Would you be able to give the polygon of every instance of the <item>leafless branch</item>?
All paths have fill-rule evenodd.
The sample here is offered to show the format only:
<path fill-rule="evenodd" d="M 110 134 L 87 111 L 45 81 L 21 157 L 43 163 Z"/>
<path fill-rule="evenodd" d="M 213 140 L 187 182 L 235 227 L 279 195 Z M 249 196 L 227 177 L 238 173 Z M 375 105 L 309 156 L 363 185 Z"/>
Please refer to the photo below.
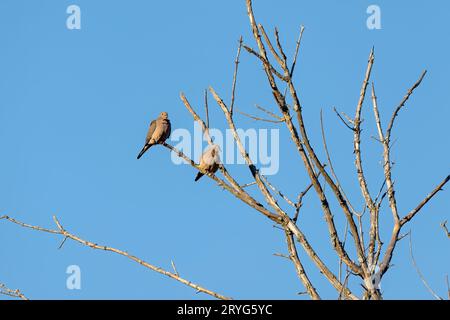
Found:
<path fill-rule="evenodd" d="M 288 245 L 288 249 L 290 254 L 290 259 L 294 264 L 299 278 L 305 287 L 308 293 L 313 300 L 319 300 L 320 297 L 307 275 L 303 266 L 299 258 L 293 237 L 292 233 L 286 231 L 286 240 Z"/>
<path fill-rule="evenodd" d="M 343 118 L 336 108 L 335 106 L 333 109 L 336 114 L 340 120 L 341 120 L 344 125 L 352 131 L 355 131 L 355 129 L 353 125 L 351 127 L 347 122 L 348 120 L 348 122 L 352 121 L 351 123 L 355 124 L 354 123 L 354 121 L 347 117 L 347 121 Z"/>
<path fill-rule="evenodd" d="M 172 259 L 171 262 L 172 268 L 174 272 L 178 277 L 179 275 L 179 274 L 177 270 L 174 262 L 173 261 Z"/>
<path fill-rule="evenodd" d="M 259 117 L 254 116 L 239 110 L 237 110 L 239 113 L 243 115 L 256 121 L 260 121 L 272 123 L 281 123 L 285 121 L 283 120 L 275 120 L 267 119 Z"/>
<path fill-rule="evenodd" d="M 336 182 L 337 187 L 339 188 L 345 200 L 348 204 L 353 214 L 356 214 L 356 211 L 352 205 L 344 191 L 335 171 L 334 168 L 331 158 L 326 140 L 326 138 L 323 119 L 323 112 L 321 108 L 320 114 L 320 118 L 321 130 L 323 146 L 326 153 L 328 164 L 330 168 L 331 173 Z"/>
<path fill-rule="evenodd" d="M 301 118 L 299 124 L 301 125 L 302 141 L 300 139 L 297 130 L 293 124 L 285 98 L 280 92 L 273 76 L 272 69 L 266 59 L 267 55 L 265 47 L 261 39 L 254 16 L 252 8 L 251 0 L 247 0 L 247 10 L 254 37 L 258 46 L 260 56 L 263 58 L 263 66 L 274 97 L 282 113 L 289 131 L 292 139 L 303 161 L 309 176 L 320 199 L 327 223 L 332 244 L 337 253 L 348 266 L 357 274 L 361 274 L 361 268 L 353 262 L 343 248 L 336 230 L 333 216 L 324 192 L 318 180 L 314 169 L 312 166 L 310 157 L 313 158 L 314 162 L 324 176 L 328 176 L 324 169 L 324 167 L 317 158 L 309 143 L 309 141 Z M 310 249 L 301 233 L 297 230 L 294 221 L 288 223 L 298 241 L 302 243 L 304 248 L 322 272 L 324 268 L 323 262 L 312 255 Z M 354 222 L 348 210 L 347 215 L 354 223 L 350 226 L 357 243 L 359 260 L 364 263 L 363 251 L 360 247 L 358 236 Z M 289 88 L 294 101 L 294 107 L 299 117 L 299 109 L 301 109 L 297 94 L 291 79 L 288 80 Z M 326 276 L 333 285 L 340 290 L 342 286 L 335 276 L 328 272 Z M 341 197 L 340 204 L 346 207 L 346 205 Z M 307 153 L 304 148 L 304 144 L 308 151 Z M 289 74 L 285 69 L 285 74 Z"/>
<path fill-rule="evenodd" d="M 205 111 L 206 123 L 205 127 L 208 129 L 210 128 L 209 121 L 209 113 L 208 100 L 208 96 L 206 88 L 204 92 L 204 97 Z"/>
<path fill-rule="evenodd" d="M 442 190 L 443 186 L 450 180 L 450 176 L 447 176 L 415 209 L 414 209 L 400 221 L 400 220 L 395 223 L 394 226 L 389 244 L 384 255 L 383 261 L 382 261 L 379 272 L 382 277 L 389 267 L 392 256 L 397 243 L 399 239 L 399 235 L 401 228 L 413 218 L 438 192 Z"/>
<path fill-rule="evenodd" d="M 444 185 L 448 183 L 449 180 L 450 182 L 450 175 L 448 175 L 430 194 L 426 196 L 426 197 L 416 208 L 411 211 L 401 220 L 400 224 L 403 225 L 405 224 L 413 218 L 439 191 L 443 191 L 443 189 Z"/>
<path fill-rule="evenodd" d="M 393 128 L 395 120 L 399 112 L 404 106 L 405 104 L 413 93 L 416 88 L 419 87 L 427 72 L 427 70 L 424 70 L 421 75 L 417 81 L 409 90 L 395 110 L 392 116 L 386 131 L 386 137 L 388 144 L 390 141 L 392 128 Z"/>
<path fill-rule="evenodd" d="M 295 50 L 293 62 L 291 66 L 290 73 L 290 78 L 294 77 L 293 76 L 293 75 L 297 61 L 297 59 L 303 35 L 305 29 L 303 25 L 300 27 L 300 31 L 298 39 L 296 43 L 296 48 Z"/>
<path fill-rule="evenodd" d="M 300 242 L 307 253 L 326 277 L 338 291 L 342 289 L 342 284 L 338 281 L 336 277 L 326 266 L 311 246 L 304 235 L 286 213 L 279 206 L 277 202 L 269 191 L 267 187 L 264 183 L 258 171 L 254 165 L 243 145 L 238 134 L 233 120 L 230 115 L 226 105 L 214 89 L 210 86 L 210 91 L 219 106 L 223 111 L 229 127 L 233 134 L 234 139 L 242 156 L 246 162 L 254 179 L 255 179 L 256 184 L 269 205 L 272 207 L 279 216 L 278 219 L 271 219 L 280 224 L 279 218 L 283 224 L 290 231 L 295 235 L 296 239 Z M 343 260 L 353 268 L 358 271 L 358 267 L 348 257 L 344 251 Z M 351 297 L 357 299 L 347 288 L 346 293 Z M 336 241 L 334 244 L 339 247 L 340 242 Z M 335 234 L 332 239 L 337 239 L 337 234 Z"/>
<path fill-rule="evenodd" d="M 242 35 L 239 40 L 239 44 L 235 61 L 235 68 L 233 77 L 232 88 L 231 98 L 230 109 L 230 113 L 232 117 L 233 115 L 233 110 L 235 99 L 235 87 L 236 89 L 237 76 L 239 61 L 240 54 L 243 43 L 243 40 Z"/>
<path fill-rule="evenodd" d="M 427 289 L 433 296 L 435 299 L 440 300 L 444 300 L 436 294 L 427 282 L 425 278 L 418 267 L 414 257 L 413 255 L 412 242 L 412 236 L 410 231 L 409 236 L 409 240 L 410 256 L 413 264 L 422 282 Z"/>
<path fill-rule="evenodd" d="M 344 285 L 343 289 L 346 288 L 348 284 L 348 280 L 351 273 L 347 270 L 346 275 L 344 281 Z M 344 291 L 345 290 L 341 290 L 343 291 L 339 292 L 338 300 L 342 300 L 343 295 Z"/>
<path fill-rule="evenodd" d="M 450 239 L 450 233 L 447 227 L 447 221 L 443 221 L 445 222 L 442 222 L 440 226 L 442 227 L 447 237 Z"/>
<path fill-rule="evenodd" d="M 207 172 L 202 172 L 207 176 L 212 179 L 221 187 L 227 190 L 237 198 L 241 200 L 248 205 L 264 215 L 273 221 L 278 222 L 280 221 L 280 217 L 266 209 L 262 204 L 258 202 L 247 193 L 237 184 L 237 187 L 230 185 L 223 180 L 214 175 Z M 190 165 L 198 170 L 200 170 L 199 166 L 191 159 L 182 152 L 174 147 L 164 142 L 162 145 L 173 152 L 179 157 L 186 161 Z"/>
<path fill-rule="evenodd" d="M 276 60 L 280 65 L 283 64 L 283 61 L 273 46 L 267 34 L 264 29 L 264 27 L 260 24 L 258 24 L 258 27 L 266 42 L 268 46 L 270 51 Z"/>
<path fill-rule="evenodd" d="M 358 180 L 362 194 L 365 200 L 366 205 L 370 212 L 370 233 L 369 256 L 369 264 L 371 264 L 375 246 L 376 230 L 377 208 L 370 194 L 366 177 L 365 176 L 362 164 L 361 149 L 361 117 L 364 100 L 365 100 L 366 92 L 369 81 L 375 58 L 374 55 L 374 49 L 372 49 L 369 56 L 365 77 L 361 88 L 359 100 L 356 108 L 356 112 L 354 122 L 354 143 L 355 165 L 357 170 Z M 362 245 L 364 246 L 363 236 L 361 236 Z"/>
<path fill-rule="evenodd" d="M 388 196 L 392 213 L 393 213 L 395 224 L 399 223 L 399 216 L 396 201 L 394 188 L 391 176 L 391 172 L 390 147 L 391 134 L 394 122 L 399 112 L 414 91 L 421 83 L 426 74 L 426 71 L 424 71 L 417 82 L 410 88 L 405 96 L 399 105 L 395 110 L 392 116 L 385 134 L 387 135 L 383 136 L 382 135 L 381 127 L 379 127 L 380 140 L 384 142 L 384 170 L 388 192 Z M 379 115 L 377 116 L 378 111 L 376 109 L 375 114 L 377 118 L 377 127 L 379 120 Z M 375 96 L 374 89 L 373 90 L 373 96 Z M 373 98 L 375 101 L 376 103 L 376 98 Z M 374 103 L 374 109 L 376 108 Z"/>
<path fill-rule="evenodd" d="M 254 181 L 240 186 L 242 188 L 246 188 L 251 186 L 256 185 L 256 181 L 255 183 Z"/>
<path fill-rule="evenodd" d="M 268 66 L 267 67 L 271 72 L 272 73 L 278 78 L 283 81 L 288 81 L 288 77 L 283 75 L 278 71 L 269 63 L 267 59 L 258 53 L 253 49 L 250 47 L 246 45 L 243 45 L 243 47 L 246 51 L 260 59 L 263 64 Z"/>
<path fill-rule="evenodd" d="M 122 250 L 107 246 L 100 245 L 83 239 L 63 228 L 56 216 L 52 217 L 58 229 L 49 229 L 24 223 L 9 217 L 10 216 L 1 216 L 0 220 L 3 219 L 9 221 L 22 227 L 53 234 L 61 235 L 90 248 L 112 252 L 123 256 L 138 263 L 143 266 L 156 272 L 173 279 L 198 291 L 212 296 L 218 299 L 224 300 L 228 300 L 232 298 L 227 297 L 205 288 L 190 281 L 180 277 L 177 273 L 173 273 L 160 268 Z"/>
<path fill-rule="evenodd" d="M 450 300 L 450 285 L 448 277 L 448 275 L 446 275 L 446 282 L 447 290 L 448 300 Z"/>
<path fill-rule="evenodd" d="M 277 257 L 283 258 L 289 260 L 290 260 L 290 257 L 288 255 L 279 253 L 274 253 L 273 255 Z"/>
<path fill-rule="evenodd" d="M 313 184 L 311 183 L 298 195 L 296 204 L 295 205 L 295 214 L 293 220 L 295 222 L 297 222 L 300 210 L 303 204 L 303 199 L 305 195 L 310 191 L 313 186 Z"/>
<path fill-rule="evenodd" d="M 268 180 L 266 176 L 262 175 L 261 176 L 261 177 L 265 184 L 274 192 L 282 198 L 290 205 L 295 208 L 296 208 L 296 204 L 292 201 L 285 195 L 272 185 Z"/>
<path fill-rule="evenodd" d="M 361 88 L 359 100 L 356 108 L 356 112 L 354 120 L 354 143 L 355 165 L 357 170 L 358 180 L 363 197 L 364 197 L 366 206 L 370 212 L 370 225 L 368 261 L 370 267 L 373 263 L 375 246 L 375 242 L 377 230 L 377 223 L 378 209 L 370 194 L 366 177 L 365 176 L 362 164 L 361 149 L 361 120 L 362 110 L 370 77 L 375 58 L 374 55 L 374 50 L 372 47 L 369 58 L 364 80 Z M 361 236 L 362 242 L 364 238 Z"/>
<path fill-rule="evenodd" d="M 287 57 L 285 53 L 281 44 L 281 42 L 278 30 L 275 26 L 275 30 L 274 30 L 276 41 L 277 47 L 282 57 L 282 63 L 280 63 L 280 64 L 285 72 L 286 72 L 288 67 L 287 64 Z M 291 79 L 290 72 L 287 72 L 289 76 Z"/>
<path fill-rule="evenodd" d="M 258 187 L 268 202 L 285 221 L 287 228 L 294 234 L 296 238 L 302 245 L 305 250 L 318 267 L 329 280 L 338 290 L 342 290 L 342 286 L 337 279 L 318 256 L 309 243 L 304 235 L 290 219 L 284 211 L 280 208 L 275 200 L 272 196 L 263 182 L 242 144 L 238 135 L 237 135 L 235 126 L 233 120 L 229 114 L 228 109 L 223 101 L 214 90 L 215 89 L 210 88 L 211 93 L 222 110 L 223 111 L 230 128 L 232 131 L 241 154 L 247 163 Z M 347 294 L 353 299 L 357 299 L 347 288 L 346 290 Z"/>
<path fill-rule="evenodd" d="M 212 145 L 213 143 L 209 133 L 209 120 L 207 120 L 208 124 L 205 123 L 194 110 L 184 94 L 185 93 L 180 93 L 180 97 L 186 108 L 191 114 L 193 117 L 195 122 L 196 120 L 200 125 L 205 136 L 209 144 Z M 209 114 L 207 104 L 207 102 L 206 104 L 207 98 L 205 98 L 205 105 L 206 113 Z M 209 118 L 209 115 L 208 114 L 208 118 Z"/>
<path fill-rule="evenodd" d="M 311 165 L 311 158 L 329 184 L 331 179 L 325 171 L 323 166 L 318 159 L 311 146 L 307 137 L 300 111 L 301 109 L 299 100 L 291 78 L 288 82 L 290 90 L 300 127 L 300 131 L 303 139 L 300 141 L 297 131 L 292 122 L 284 96 L 280 92 L 273 76 L 272 68 L 268 61 L 266 50 L 260 36 L 258 27 L 254 17 L 251 0 L 247 0 L 247 10 L 254 38 L 258 46 L 259 52 L 263 66 L 275 100 L 283 114 L 287 127 L 304 163 L 308 173 L 320 198 L 334 248 L 338 254 L 349 267 L 356 273 L 361 274 L 360 267 L 355 264 L 348 256 L 347 252 L 343 249 L 335 227 L 333 217 L 324 192 Z M 358 253 L 358 258 L 361 263 L 365 263 L 364 253 L 360 246 L 357 229 L 349 209 L 346 213 L 347 218 L 353 221 L 350 228 L 354 237 Z M 348 209 L 347 205 L 343 199 L 334 183 L 330 183 L 334 186 L 334 191 L 339 194 L 340 199 L 340 203 L 343 207 Z M 289 76 L 289 70 L 284 69 L 285 74 Z M 287 64 L 283 63 L 282 67 L 287 68 Z M 303 146 L 303 145 L 306 145 L 307 153 Z"/>
<path fill-rule="evenodd" d="M 15 290 L 8 288 L 5 284 L 1 283 L 0 284 L 0 295 L 4 295 L 23 300 L 29 300 L 19 289 L 15 289 Z"/>
<path fill-rule="evenodd" d="M 283 119 L 283 118 L 268 110 L 258 105 L 254 105 L 257 106 L 255 107 L 262 111 L 266 113 L 271 116 L 277 120 L 279 120 L 281 122 L 285 121 Z"/>
<path fill-rule="evenodd" d="M 345 226 L 344 233 L 343 246 L 345 249 L 346 241 L 347 243 L 348 227 L 348 223 L 347 221 Z M 343 263 L 342 259 L 339 259 L 339 270 L 338 274 L 339 280 L 340 282 L 342 279 L 342 267 Z M 347 272 L 348 276 L 350 273 L 347 266 L 346 274 Z M 346 286 L 346 283 L 344 279 L 344 286 Z M 341 294 L 343 292 L 340 292 L 340 296 Z"/>
<path fill-rule="evenodd" d="M 213 175 L 212 176 L 208 173 L 204 172 L 203 173 L 212 178 L 217 182 L 219 186 L 230 191 L 233 195 L 242 200 L 249 205 L 258 211 L 262 213 L 274 221 L 278 221 L 280 218 L 273 214 L 266 209 L 246 192 L 242 189 L 237 181 L 231 176 L 223 165 L 219 166 L 221 171 L 230 185 Z M 193 116 L 194 120 L 198 122 L 202 128 L 207 140 L 210 145 L 213 144 L 208 128 L 204 122 L 198 115 L 192 107 L 187 99 L 183 93 L 181 93 L 180 97 L 189 113 Z M 192 166 L 198 170 L 201 170 L 196 163 L 181 152 L 173 147 L 166 143 L 162 143 L 165 147 L 173 151 L 173 152 Z"/>

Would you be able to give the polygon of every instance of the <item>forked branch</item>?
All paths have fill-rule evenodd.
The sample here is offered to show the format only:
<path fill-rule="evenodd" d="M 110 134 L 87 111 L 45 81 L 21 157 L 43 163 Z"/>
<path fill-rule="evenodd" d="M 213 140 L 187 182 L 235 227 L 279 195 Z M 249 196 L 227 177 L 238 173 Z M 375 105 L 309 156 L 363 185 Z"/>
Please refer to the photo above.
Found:
<path fill-rule="evenodd" d="M 177 272 L 176 273 L 170 272 L 147 262 L 125 251 L 111 247 L 97 244 L 87 240 L 85 240 L 70 232 L 63 228 L 63 227 L 55 215 L 53 219 L 56 225 L 57 229 L 52 229 L 44 228 L 21 222 L 8 216 L 1 216 L 0 220 L 4 219 L 20 226 L 43 232 L 59 235 L 72 240 L 93 249 L 108 251 L 121 255 L 131 260 L 136 262 L 145 267 L 175 280 L 194 289 L 198 292 L 201 292 L 222 300 L 230 300 L 231 298 L 222 295 L 216 292 L 212 291 L 179 276 Z"/>

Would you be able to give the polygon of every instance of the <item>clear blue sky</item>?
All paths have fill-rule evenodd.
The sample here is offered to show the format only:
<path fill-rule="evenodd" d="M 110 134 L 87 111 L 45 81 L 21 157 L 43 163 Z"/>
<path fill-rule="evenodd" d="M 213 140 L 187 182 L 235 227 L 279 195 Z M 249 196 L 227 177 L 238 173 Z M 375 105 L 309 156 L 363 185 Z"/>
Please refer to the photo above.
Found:
<path fill-rule="evenodd" d="M 123 249 L 159 266 L 170 269 L 170 261 L 174 260 L 181 275 L 208 288 L 236 298 L 303 299 L 296 293 L 304 290 L 289 262 L 272 254 L 286 252 L 283 234 L 267 220 L 219 188 L 208 178 L 194 184 L 195 171 L 189 166 L 174 166 L 166 149 L 155 147 L 138 162 L 136 156 L 143 142 L 149 121 L 161 111 L 168 111 L 173 127 L 193 130 L 192 120 L 179 99 L 179 92 L 184 91 L 198 111 L 202 113 L 203 90 L 211 84 L 228 102 L 238 37 L 254 47 L 244 1 L 49 1 L 2 0 L 0 4 L 0 212 L 34 224 L 53 228 L 51 216 L 56 214 L 67 229 L 91 241 Z M 343 127 L 332 112 L 332 106 L 353 115 L 370 48 L 374 45 L 376 52 L 373 79 L 376 83 L 382 117 L 385 121 L 424 68 L 429 70 L 427 77 L 401 114 L 395 131 L 394 174 L 400 211 L 403 215 L 411 209 L 449 173 L 449 139 L 450 98 L 449 93 L 450 55 L 448 14 L 450 3 L 446 1 L 375 1 L 381 8 L 382 30 L 368 30 L 366 9 L 373 1 L 282 1 L 253 1 L 256 18 L 269 30 L 278 25 L 287 52 L 292 55 L 300 24 L 306 27 L 295 78 L 301 93 L 310 137 L 323 160 L 318 111 L 323 108 L 329 143 L 336 169 L 354 204 L 362 207 L 353 161 L 351 132 Z M 57 249 L 61 238 L 25 229 L 2 221 L 0 225 L 0 281 L 34 299 L 120 299 L 195 299 L 208 297 L 115 254 L 97 251 L 68 241 L 61 251 Z M 450 216 L 450 192 L 438 195 L 405 230 L 413 229 L 414 253 L 423 274 L 438 293 L 445 295 L 445 275 L 450 273 L 450 243 L 438 225 Z M 386 298 L 431 298 L 410 262 L 408 242 L 405 238 L 397 248 L 392 268 L 380 284 Z M 242 53 L 235 106 L 256 115 L 255 103 L 275 108 L 260 65 L 252 56 Z M 308 184 L 306 174 L 283 127 L 281 131 L 280 173 L 270 179 L 292 198 Z M 336 270 L 337 260 L 329 242 L 325 224 L 315 194 L 311 193 L 306 199 L 299 224 L 324 259 Z M 370 136 L 375 134 L 370 101 L 366 99 L 363 137 L 364 161 L 371 191 L 376 194 L 383 178 L 380 162 L 382 149 Z M 300 251 L 307 269 L 323 297 L 332 299 L 338 296 Z M 81 266 L 82 290 L 66 290 L 66 267 L 73 264 Z M 81 30 L 67 30 L 66 9 L 72 3 L 81 7 Z M 226 128 L 219 108 L 211 102 L 211 126 Z M 383 210 L 382 238 L 387 243 L 392 221 L 390 211 Z M 240 128 L 278 127 L 236 116 Z M 247 170 L 231 165 L 243 184 L 251 180 Z M 338 227 L 342 233 L 344 226 L 340 211 L 336 211 Z M 360 286 L 355 282 L 353 286 L 358 294 Z"/>

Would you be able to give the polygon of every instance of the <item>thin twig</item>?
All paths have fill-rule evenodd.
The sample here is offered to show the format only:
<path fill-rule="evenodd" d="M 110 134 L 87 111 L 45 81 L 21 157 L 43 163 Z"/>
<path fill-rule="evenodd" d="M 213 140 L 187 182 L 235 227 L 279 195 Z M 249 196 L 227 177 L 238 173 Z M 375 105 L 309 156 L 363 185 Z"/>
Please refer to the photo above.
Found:
<path fill-rule="evenodd" d="M 242 188 L 246 188 L 250 186 L 256 185 L 256 181 L 255 183 L 254 181 L 240 186 Z"/>
<path fill-rule="evenodd" d="M 290 205 L 295 208 L 296 208 L 296 204 L 292 201 L 280 191 L 271 184 L 268 180 L 266 176 L 262 175 L 261 176 L 262 180 L 263 178 L 264 183 L 266 183 L 269 187 L 271 189 L 282 198 Z"/>
<path fill-rule="evenodd" d="M 447 221 L 445 221 L 443 222 L 439 225 L 443 228 L 446 235 L 450 240 L 450 233 L 447 227 Z"/>
<path fill-rule="evenodd" d="M 186 108 L 193 117 L 195 122 L 196 120 L 200 125 L 204 134 L 209 145 L 213 145 L 213 142 L 209 133 L 209 123 L 207 124 L 204 122 L 194 110 L 185 95 L 181 91 L 180 96 L 180 98 L 184 104 Z M 205 107 L 206 109 L 206 105 L 205 103 Z"/>
<path fill-rule="evenodd" d="M 275 27 L 274 31 L 276 40 L 276 43 L 279 51 L 282 57 L 282 61 L 284 61 L 280 64 L 283 68 L 285 71 L 287 68 L 287 57 L 282 47 L 281 42 L 279 35 L 278 29 Z M 290 77 L 290 72 L 289 74 L 289 79 Z"/>
<path fill-rule="evenodd" d="M 448 300 L 450 300 L 450 287 L 449 278 L 447 274 L 446 276 L 446 282 L 447 290 Z"/>
<path fill-rule="evenodd" d="M 283 118 L 268 110 L 264 108 L 259 105 L 255 105 L 255 107 L 271 116 L 276 119 L 280 121 L 280 122 L 285 120 Z"/>
<path fill-rule="evenodd" d="M 171 264 L 174 272 L 178 277 L 179 275 L 179 274 L 176 268 L 175 264 L 173 260 L 171 260 Z"/>
<path fill-rule="evenodd" d="M 65 243 L 67 239 L 67 237 L 64 237 L 64 238 L 59 247 L 57 248 L 60 249 L 61 249 Z"/>
<path fill-rule="evenodd" d="M 237 76 L 239 61 L 240 54 L 243 42 L 243 40 L 242 35 L 239 40 L 239 44 L 235 61 L 235 68 L 233 76 L 232 87 L 231 100 L 230 107 L 230 111 L 231 117 L 233 114 L 233 110 L 235 99 L 235 91 L 237 79 Z"/>
<path fill-rule="evenodd" d="M 335 112 L 338 117 L 346 127 L 350 129 L 351 131 L 355 131 L 355 129 L 353 125 L 351 127 L 341 115 L 336 108 L 337 107 L 333 107 L 334 112 Z M 349 118 L 348 117 L 347 121 L 354 121 Z"/>
<path fill-rule="evenodd" d="M 350 273 L 348 269 L 347 268 L 346 276 L 345 276 L 343 289 L 346 288 L 348 284 L 348 280 L 351 273 Z M 342 300 L 342 295 L 343 297 L 344 290 L 341 290 L 339 293 L 338 300 Z"/>
<path fill-rule="evenodd" d="M 261 24 L 258 24 L 258 27 L 262 34 L 272 54 L 279 64 L 282 65 L 283 63 L 283 61 L 273 46 L 264 28 Z"/>
<path fill-rule="evenodd" d="M 278 253 L 274 253 L 273 256 L 280 257 L 285 259 L 290 260 L 290 256 L 289 256 L 285 254 Z"/>
<path fill-rule="evenodd" d="M 443 298 L 442 298 L 436 294 L 427 282 L 425 278 L 418 267 L 413 255 L 412 242 L 412 236 L 410 231 L 409 233 L 409 242 L 410 254 L 412 262 L 422 282 L 427 289 L 433 296 L 435 299 L 439 300 L 443 300 Z"/>
<path fill-rule="evenodd" d="M 321 128 L 322 140 L 324 147 L 324 149 L 326 153 L 328 164 L 330 167 L 330 171 L 336 182 L 337 187 L 339 188 L 344 198 L 347 202 L 353 214 L 356 214 L 356 211 L 344 191 L 335 171 L 333 165 L 326 140 L 324 125 L 323 118 L 323 112 L 321 108 L 320 113 L 320 120 Z"/>
<path fill-rule="evenodd" d="M 296 43 L 296 47 L 292 64 L 290 69 L 289 76 L 292 79 L 295 68 L 297 61 L 299 51 L 304 30 L 306 30 L 305 29 L 303 25 L 300 27 L 300 31 L 298 39 Z M 286 96 L 288 89 L 288 85 L 287 85 L 284 92 L 284 96 Z"/>
<path fill-rule="evenodd" d="M 272 123 L 280 123 L 285 121 L 283 120 L 273 120 L 257 117 L 244 112 L 238 109 L 237 110 L 238 112 L 243 115 L 256 121 L 260 121 Z"/>
<path fill-rule="evenodd" d="M 261 60 L 261 62 L 265 65 L 267 65 L 267 68 L 277 77 L 281 80 L 286 82 L 289 80 L 288 77 L 283 75 L 272 66 L 269 61 L 250 47 L 244 44 L 243 43 L 243 48 L 249 53 L 257 57 L 257 58 Z"/>
<path fill-rule="evenodd" d="M 346 225 L 344 231 L 343 247 L 345 248 L 345 247 L 347 240 L 348 230 L 349 224 L 348 226 L 348 221 L 346 221 Z M 339 278 L 339 281 L 342 281 L 341 277 L 342 273 L 342 264 L 343 262 L 341 258 L 339 258 L 339 270 L 338 274 Z M 348 267 L 346 267 L 346 271 L 348 275 L 349 272 Z M 345 286 L 345 282 L 344 280 L 344 284 Z"/>
<path fill-rule="evenodd" d="M 293 218 L 294 223 L 296 223 L 297 222 L 300 210 L 303 204 L 303 200 L 304 196 L 308 193 L 311 188 L 312 190 L 313 184 L 311 183 L 298 195 L 297 200 L 295 214 Z M 320 173 L 319 174 L 320 176 Z"/>
<path fill-rule="evenodd" d="M 300 31 L 298 39 L 296 43 L 296 47 L 294 55 L 293 62 L 291 66 L 290 72 L 290 76 L 292 79 L 297 60 L 297 59 L 301 43 L 301 42 L 305 28 L 303 25 L 300 27 Z"/>
<path fill-rule="evenodd" d="M 394 122 L 399 112 L 404 106 L 405 104 L 413 93 L 416 88 L 420 85 L 425 76 L 428 70 L 424 70 L 421 75 L 417 81 L 409 90 L 395 110 L 392 116 L 387 129 L 386 132 L 386 137 L 388 144 L 391 136 L 391 132 L 394 125 Z"/>
<path fill-rule="evenodd" d="M 204 95 L 205 112 L 206 122 L 206 128 L 210 129 L 209 120 L 209 115 L 208 100 L 208 96 L 207 91 L 205 88 Z"/>

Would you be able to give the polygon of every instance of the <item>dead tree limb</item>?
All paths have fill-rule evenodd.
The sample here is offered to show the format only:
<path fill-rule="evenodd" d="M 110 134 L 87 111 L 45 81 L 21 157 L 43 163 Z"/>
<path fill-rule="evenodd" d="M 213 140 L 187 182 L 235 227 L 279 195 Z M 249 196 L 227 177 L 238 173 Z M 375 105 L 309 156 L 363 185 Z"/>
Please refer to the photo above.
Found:
<path fill-rule="evenodd" d="M 1 216 L 0 220 L 4 219 L 22 227 L 53 234 L 60 235 L 93 249 L 108 251 L 121 255 L 145 267 L 175 280 L 198 291 L 212 296 L 218 299 L 225 300 L 230 300 L 231 298 L 227 297 L 196 284 L 179 276 L 177 272 L 173 273 L 160 268 L 122 250 L 107 246 L 101 245 L 85 240 L 63 228 L 63 227 L 55 215 L 53 219 L 56 225 L 57 229 L 50 229 L 32 225 L 17 220 L 8 216 Z"/>
<path fill-rule="evenodd" d="M 0 284 L 0 295 L 11 296 L 9 297 L 17 298 L 23 300 L 29 300 L 19 289 L 15 289 L 15 290 L 8 288 L 5 284 L 1 283 Z"/>

